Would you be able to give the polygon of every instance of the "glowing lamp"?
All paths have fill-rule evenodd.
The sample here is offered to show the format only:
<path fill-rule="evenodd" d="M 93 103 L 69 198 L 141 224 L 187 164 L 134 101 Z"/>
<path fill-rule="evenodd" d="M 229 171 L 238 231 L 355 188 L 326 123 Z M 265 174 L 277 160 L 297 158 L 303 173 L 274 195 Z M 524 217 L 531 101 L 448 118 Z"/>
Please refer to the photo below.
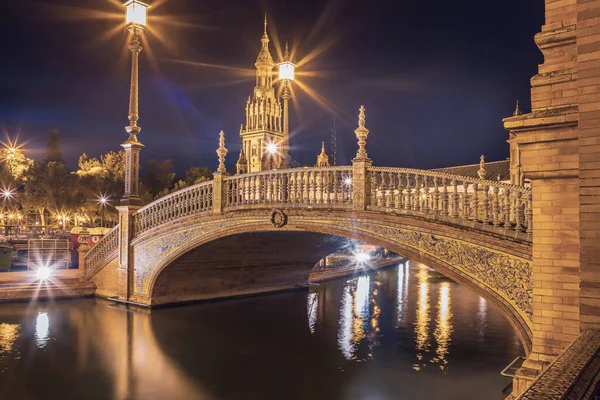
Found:
<path fill-rule="evenodd" d="M 370 257 L 367 253 L 360 252 L 355 255 L 355 258 L 358 263 L 364 263 L 369 261 Z"/>
<path fill-rule="evenodd" d="M 276 143 L 272 142 L 267 144 L 266 149 L 269 154 L 273 155 L 277 154 L 278 148 Z"/>
<path fill-rule="evenodd" d="M 279 64 L 279 79 L 281 80 L 285 80 L 294 81 L 295 77 L 295 64 L 289 61 L 284 61 Z"/>
<path fill-rule="evenodd" d="M 144 27 L 146 27 L 147 23 L 147 14 L 149 6 L 141 1 L 135 0 L 129 0 L 123 5 L 126 9 L 126 25 L 129 26 L 134 25 Z"/>
<path fill-rule="evenodd" d="M 51 272 L 50 268 L 49 268 L 45 266 L 43 267 L 41 267 L 36 270 L 36 275 L 37 279 L 44 281 L 50 278 Z"/>
<path fill-rule="evenodd" d="M 349 177 L 344 180 L 345 185 L 350 186 L 352 183 L 352 178 Z"/>

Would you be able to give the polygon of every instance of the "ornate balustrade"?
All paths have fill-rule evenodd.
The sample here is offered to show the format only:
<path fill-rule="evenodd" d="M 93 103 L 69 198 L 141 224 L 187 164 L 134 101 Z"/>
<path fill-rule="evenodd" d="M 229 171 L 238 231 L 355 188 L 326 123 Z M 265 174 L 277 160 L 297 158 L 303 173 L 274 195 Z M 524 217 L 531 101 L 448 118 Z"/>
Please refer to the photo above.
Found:
<path fill-rule="evenodd" d="M 331 208 L 348 208 L 352 206 L 352 167 L 332 167 L 328 168 L 301 168 L 282 170 L 274 170 L 258 173 L 239 175 L 225 178 L 223 190 L 224 209 L 236 209 L 257 206 L 267 206 L 284 205 L 288 207 L 302 207 L 321 206 Z"/>
<path fill-rule="evenodd" d="M 134 216 L 134 234 L 137 234 L 183 217 L 206 212 L 212 211 L 213 205 L 213 181 L 208 181 L 192 186 L 168 195 L 138 210 Z"/>
<path fill-rule="evenodd" d="M 88 279 L 95 275 L 103 266 L 106 261 L 111 259 L 113 254 L 116 255 L 118 250 L 119 229 L 119 225 L 117 225 L 102 238 L 88 253 L 85 258 L 86 270 L 86 279 Z"/>
<path fill-rule="evenodd" d="M 488 227 L 494 227 L 498 230 L 512 230 L 518 232 L 532 233 L 532 198 L 530 188 L 521 187 L 497 182 L 451 175 L 437 172 L 398 168 L 389 168 L 371 167 L 368 171 L 370 183 L 370 209 L 389 212 L 419 214 L 435 219 L 443 219 L 465 223 L 478 223 Z"/>

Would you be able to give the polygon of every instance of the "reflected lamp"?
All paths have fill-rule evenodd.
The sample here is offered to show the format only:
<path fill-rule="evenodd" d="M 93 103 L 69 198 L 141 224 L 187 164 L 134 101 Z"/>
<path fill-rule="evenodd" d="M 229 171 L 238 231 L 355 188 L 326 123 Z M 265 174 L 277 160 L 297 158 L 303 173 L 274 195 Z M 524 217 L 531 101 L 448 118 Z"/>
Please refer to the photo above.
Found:
<path fill-rule="evenodd" d="M 295 77 L 295 64 L 289 61 L 284 61 L 279 64 L 279 79 L 281 80 L 294 81 Z"/>
<path fill-rule="evenodd" d="M 147 24 L 147 13 L 150 6 L 140 1 L 136 0 L 129 0 L 123 5 L 126 9 L 126 25 L 129 26 L 136 25 L 145 28 Z"/>

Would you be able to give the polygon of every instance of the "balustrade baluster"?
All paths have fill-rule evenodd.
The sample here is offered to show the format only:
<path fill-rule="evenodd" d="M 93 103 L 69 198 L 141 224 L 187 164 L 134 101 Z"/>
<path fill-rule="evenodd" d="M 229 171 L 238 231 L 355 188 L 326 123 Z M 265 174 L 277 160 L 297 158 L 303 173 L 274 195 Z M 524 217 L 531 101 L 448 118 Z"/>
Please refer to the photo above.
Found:
<path fill-rule="evenodd" d="M 479 201 L 479 186 L 477 182 L 476 182 L 472 184 L 473 191 L 471 205 L 470 215 L 470 219 L 473 221 L 478 221 L 479 217 L 479 215 L 478 211 L 480 206 Z M 466 187 L 465 190 L 466 192 Z"/>
<path fill-rule="evenodd" d="M 435 217 L 437 218 L 437 217 L 440 213 L 439 202 L 440 204 L 440 195 L 438 181 L 438 177 L 434 177 L 433 180 L 434 187 L 433 192 L 433 212 Z"/>
<path fill-rule="evenodd" d="M 377 193 L 376 196 L 376 202 L 375 204 L 379 207 L 383 207 L 384 205 L 385 200 L 386 184 L 385 173 L 381 172 L 378 173 L 374 172 L 370 175 L 374 176 L 374 175 L 378 176 L 377 181 L 378 179 L 378 188 L 376 188 Z"/>
<path fill-rule="evenodd" d="M 459 216 L 459 202 L 458 185 L 458 181 L 456 180 L 452 180 L 451 183 L 452 187 L 451 204 L 452 212 L 451 216 L 454 218 L 458 218 Z"/>
<path fill-rule="evenodd" d="M 430 196 L 428 184 L 428 180 L 429 181 L 428 177 L 424 175 L 423 178 L 423 193 L 422 198 L 423 202 L 423 206 L 422 208 L 425 213 L 429 213 L 430 211 L 430 206 L 429 204 L 430 200 Z"/>
<path fill-rule="evenodd" d="M 506 228 L 510 228 L 512 227 L 511 222 L 511 192 L 509 188 L 504 188 L 504 208 L 503 206 L 504 211 L 503 215 L 504 219 L 504 227 Z"/>
<path fill-rule="evenodd" d="M 500 217 L 499 196 L 499 188 L 496 184 L 492 188 L 493 193 L 492 202 L 492 211 L 493 225 L 497 227 L 501 225 Z"/>
<path fill-rule="evenodd" d="M 413 209 L 416 211 L 422 211 L 421 196 L 421 187 L 420 182 L 419 175 L 414 176 L 415 180 L 415 184 L 413 200 L 414 204 Z"/>
<path fill-rule="evenodd" d="M 483 188 L 482 215 L 482 222 L 485 224 L 489 224 L 490 220 L 489 215 L 489 186 L 490 185 L 484 184 Z"/>
<path fill-rule="evenodd" d="M 468 186 L 469 184 L 467 180 L 463 181 L 463 186 L 462 211 L 461 218 L 465 220 L 469 220 L 470 213 L 469 206 Z"/>
<path fill-rule="evenodd" d="M 386 204 L 385 204 L 387 209 L 390 210 L 394 207 L 395 203 L 394 199 L 395 187 L 395 176 L 392 172 L 388 172 L 387 175 L 387 183 Z"/>
<path fill-rule="evenodd" d="M 520 190 L 516 190 L 515 193 L 515 206 L 514 210 L 515 224 L 516 222 L 514 229 L 517 231 L 523 231 L 522 223 L 523 221 L 522 203 L 521 199 L 522 197 L 522 193 Z"/>
<path fill-rule="evenodd" d="M 313 204 L 317 202 L 316 196 L 317 192 L 316 187 L 316 171 L 310 171 L 309 174 L 309 204 Z"/>
<path fill-rule="evenodd" d="M 405 210 L 412 210 L 411 189 L 410 174 L 406 172 L 405 176 L 406 180 L 406 191 L 404 205 Z"/>
<path fill-rule="evenodd" d="M 402 178 L 402 174 L 398 172 L 397 177 L 397 189 L 396 187 L 397 192 L 394 205 L 396 210 L 400 211 L 403 207 L 403 198 L 404 192 L 403 194 Z"/>

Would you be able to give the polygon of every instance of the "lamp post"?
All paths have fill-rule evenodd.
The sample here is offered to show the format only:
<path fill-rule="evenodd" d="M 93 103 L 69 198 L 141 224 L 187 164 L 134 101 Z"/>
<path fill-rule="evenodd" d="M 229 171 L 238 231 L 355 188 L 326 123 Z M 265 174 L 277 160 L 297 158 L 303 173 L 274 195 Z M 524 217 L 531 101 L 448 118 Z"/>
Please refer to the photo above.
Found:
<path fill-rule="evenodd" d="M 129 46 L 132 56 L 129 109 L 129 124 L 125 129 L 129 136 L 127 140 L 121 145 L 124 149 L 126 154 L 125 189 L 123 198 L 121 204 L 125 206 L 141 206 L 141 200 L 139 197 L 139 153 L 144 146 L 137 137 L 141 130 L 137 123 L 139 116 L 138 104 L 139 92 L 139 55 L 142 50 L 140 43 L 141 36 L 144 32 L 147 24 L 147 13 L 150 6 L 138 0 L 129 0 L 123 5 L 126 9 L 126 28 L 130 35 L 131 39 Z"/>
<path fill-rule="evenodd" d="M 282 154 L 282 163 L 283 168 L 289 168 L 289 122 L 289 99 L 291 98 L 290 87 L 295 78 L 295 64 L 290 61 L 290 57 L 287 42 L 283 61 L 279 65 L 279 78 L 282 82 L 283 85 L 282 98 L 284 102 L 284 107 L 283 136 L 284 136 Z"/>

